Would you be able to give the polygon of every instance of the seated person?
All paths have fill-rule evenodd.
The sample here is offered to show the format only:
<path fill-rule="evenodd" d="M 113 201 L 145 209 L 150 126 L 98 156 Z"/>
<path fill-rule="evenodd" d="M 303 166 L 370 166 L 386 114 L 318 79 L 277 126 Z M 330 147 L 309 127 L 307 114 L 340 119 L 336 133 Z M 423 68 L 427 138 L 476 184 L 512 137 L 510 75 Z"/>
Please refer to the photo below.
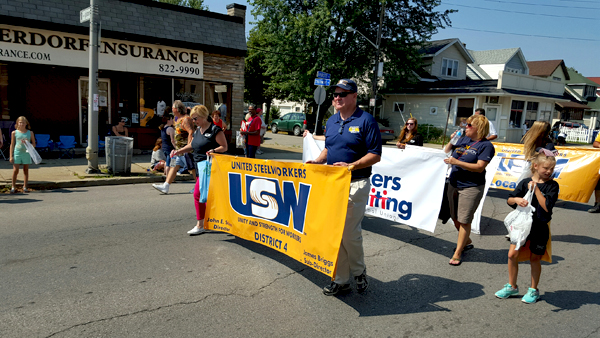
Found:
<path fill-rule="evenodd" d="M 128 137 L 128 130 L 126 126 L 125 128 L 125 124 L 127 120 L 125 117 L 122 117 L 118 124 L 112 127 L 112 130 L 113 136 L 123 136 Z"/>
<path fill-rule="evenodd" d="M 163 171 L 165 167 L 166 159 L 164 152 L 162 150 L 162 138 L 158 138 L 153 149 L 153 150 L 151 158 L 151 170 L 159 171 Z"/>

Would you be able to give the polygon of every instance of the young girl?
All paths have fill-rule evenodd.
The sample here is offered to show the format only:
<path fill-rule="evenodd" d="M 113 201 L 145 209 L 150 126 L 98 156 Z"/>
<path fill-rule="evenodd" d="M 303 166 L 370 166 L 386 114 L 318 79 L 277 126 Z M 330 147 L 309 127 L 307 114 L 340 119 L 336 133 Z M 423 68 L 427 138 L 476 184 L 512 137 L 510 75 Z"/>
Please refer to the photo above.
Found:
<path fill-rule="evenodd" d="M 158 138 L 155 143 L 151 157 L 151 170 L 159 171 L 163 171 L 165 167 L 166 159 L 165 155 L 162 150 L 162 138 Z"/>
<path fill-rule="evenodd" d="M 535 210 L 533 214 L 533 223 L 525 245 L 517 251 L 515 243 L 511 242 L 508 257 L 509 283 L 505 285 L 503 289 L 495 293 L 496 297 L 505 299 L 519 294 L 517 283 L 518 267 L 518 261 L 530 260 L 531 269 L 531 286 L 522 298 L 523 303 L 535 303 L 540 297 L 538 287 L 541 271 L 541 259 L 551 262 L 550 230 L 549 226 L 554 205 L 557 200 L 559 192 L 559 185 L 552 177 L 556 161 L 554 156 L 547 156 L 543 151 L 532 156 L 532 177 L 524 179 L 509 196 L 507 203 L 514 208 L 518 205 L 524 207 L 529 203 L 523 198 L 529 188 L 533 188 L 534 195 L 531 203 Z"/>
<path fill-rule="evenodd" d="M 16 119 L 16 130 L 13 131 L 11 135 L 10 156 L 10 161 L 13 165 L 12 187 L 10 193 L 13 194 L 16 192 L 16 181 L 19 171 L 19 166 L 23 164 L 24 181 L 23 190 L 24 194 L 29 192 L 28 185 L 29 174 L 28 169 L 31 162 L 31 158 L 25 146 L 26 141 L 29 141 L 35 148 L 35 140 L 34 133 L 30 131 L 30 125 L 28 121 L 23 115 Z"/>

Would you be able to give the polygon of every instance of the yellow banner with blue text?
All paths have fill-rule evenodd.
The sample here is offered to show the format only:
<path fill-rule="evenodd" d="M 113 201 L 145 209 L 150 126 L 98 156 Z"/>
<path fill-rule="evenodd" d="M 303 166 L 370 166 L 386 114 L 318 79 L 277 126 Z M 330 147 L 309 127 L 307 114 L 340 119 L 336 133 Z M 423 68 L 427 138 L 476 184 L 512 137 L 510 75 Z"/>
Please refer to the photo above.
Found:
<path fill-rule="evenodd" d="M 204 225 L 206 229 L 226 232 L 243 239 L 259 243 L 282 253 L 331 277 L 335 276 L 335 269 L 346 215 L 351 175 L 347 168 L 321 165 L 284 162 L 237 157 L 217 154 L 213 158 L 208 198 Z"/>
<path fill-rule="evenodd" d="M 583 203 L 588 202 L 600 176 L 599 172 L 600 168 L 600 149 L 595 149 L 571 147 L 562 147 L 556 146 L 559 153 L 556 159 L 556 164 L 553 177 L 559 184 L 560 188 L 559 199 Z M 495 174 L 491 187 L 508 190 L 513 190 L 516 186 L 516 181 L 520 177 L 525 163 L 522 144 L 500 143 L 494 143 L 497 157 L 503 157 Z"/>

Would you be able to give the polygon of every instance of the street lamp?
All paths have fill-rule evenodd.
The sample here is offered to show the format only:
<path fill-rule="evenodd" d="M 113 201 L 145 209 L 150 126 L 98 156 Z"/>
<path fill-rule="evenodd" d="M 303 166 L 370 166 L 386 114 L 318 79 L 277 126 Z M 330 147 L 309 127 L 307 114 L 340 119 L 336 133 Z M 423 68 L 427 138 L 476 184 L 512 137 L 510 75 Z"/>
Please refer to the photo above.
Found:
<path fill-rule="evenodd" d="M 374 43 L 363 34 L 359 31 L 350 26 L 346 27 L 346 31 L 350 33 L 357 32 L 372 45 L 375 47 L 376 51 L 375 64 L 372 87 L 374 104 L 373 109 L 373 116 L 375 116 L 376 109 L 377 89 L 378 87 L 377 82 L 379 67 L 380 50 L 381 40 L 381 34 L 383 19 L 385 12 L 385 6 L 386 5 L 382 4 L 379 27 L 378 28 L 377 40 L 377 44 Z"/>

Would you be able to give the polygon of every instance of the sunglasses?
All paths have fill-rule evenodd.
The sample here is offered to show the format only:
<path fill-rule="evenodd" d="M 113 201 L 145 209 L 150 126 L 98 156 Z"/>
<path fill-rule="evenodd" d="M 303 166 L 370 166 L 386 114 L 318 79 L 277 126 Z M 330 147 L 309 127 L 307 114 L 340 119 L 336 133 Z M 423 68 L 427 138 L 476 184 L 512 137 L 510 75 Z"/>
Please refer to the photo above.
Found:
<path fill-rule="evenodd" d="M 333 93 L 333 97 L 336 98 L 339 96 L 340 97 L 344 98 L 350 94 L 353 94 L 350 92 L 341 92 L 337 93 Z"/>
<path fill-rule="evenodd" d="M 409 125 L 414 125 L 414 123 L 409 122 L 405 124 L 408 126 Z"/>
<path fill-rule="evenodd" d="M 341 135 L 343 133 L 344 127 L 347 122 L 349 122 L 349 120 L 346 120 L 342 122 L 338 131 L 339 134 Z"/>
<path fill-rule="evenodd" d="M 196 117 L 193 117 L 192 120 L 195 121 L 199 118 Z"/>
<path fill-rule="evenodd" d="M 467 127 L 472 128 L 473 126 L 473 125 L 469 123 L 468 122 Z"/>

